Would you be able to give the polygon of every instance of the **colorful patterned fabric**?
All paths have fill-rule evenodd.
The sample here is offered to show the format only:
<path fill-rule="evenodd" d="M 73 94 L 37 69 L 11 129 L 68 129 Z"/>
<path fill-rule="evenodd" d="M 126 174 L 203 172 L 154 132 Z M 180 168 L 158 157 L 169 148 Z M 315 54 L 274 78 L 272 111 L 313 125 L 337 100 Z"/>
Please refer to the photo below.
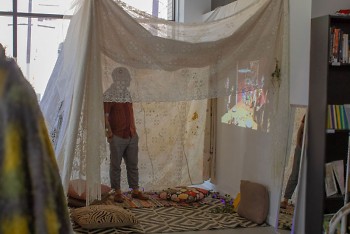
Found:
<path fill-rule="evenodd" d="M 171 200 L 177 202 L 184 202 L 189 203 L 201 200 L 202 199 L 208 194 L 208 191 L 203 189 L 191 187 L 176 187 L 174 188 L 168 188 L 167 190 L 163 190 L 159 195 L 160 198 L 166 200 Z"/>
<path fill-rule="evenodd" d="M 115 205 L 123 207 L 128 209 L 137 208 L 141 208 L 164 207 L 174 206 L 191 207 L 198 207 L 208 203 L 208 199 L 203 199 L 199 201 L 195 202 L 188 203 L 180 202 L 175 202 L 171 200 L 165 200 L 160 198 L 159 196 L 159 192 L 145 192 L 145 194 L 147 194 L 149 198 L 148 200 L 144 200 L 136 199 L 132 198 L 130 192 L 122 194 L 124 201 L 123 203 L 116 203 L 114 200 L 114 193 L 111 193 L 107 195 L 100 200 L 97 200 L 93 201 L 91 205 Z M 74 205 L 71 206 L 74 207 Z"/>
<path fill-rule="evenodd" d="M 26 234 L 30 233 L 51 234 L 64 234 L 71 233 L 71 225 L 68 214 L 66 202 L 54 154 L 43 117 L 37 102 L 37 98 L 30 84 L 25 80 L 21 71 L 14 60 L 4 57 L 0 57 L 0 192 L 0 234 Z"/>

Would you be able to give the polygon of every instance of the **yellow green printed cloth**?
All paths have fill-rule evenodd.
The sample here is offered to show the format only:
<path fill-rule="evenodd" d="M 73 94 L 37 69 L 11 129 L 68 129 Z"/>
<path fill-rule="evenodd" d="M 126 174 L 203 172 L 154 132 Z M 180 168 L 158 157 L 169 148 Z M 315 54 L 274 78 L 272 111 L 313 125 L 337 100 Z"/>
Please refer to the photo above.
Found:
<path fill-rule="evenodd" d="M 34 90 L 24 77 L 16 62 L 12 59 L 0 57 L 0 234 L 25 234 L 29 233 L 52 234 L 64 234 L 71 233 L 71 224 L 69 218 L 67 206 L 53 150 L 41 111 L 40 110 Z"/>

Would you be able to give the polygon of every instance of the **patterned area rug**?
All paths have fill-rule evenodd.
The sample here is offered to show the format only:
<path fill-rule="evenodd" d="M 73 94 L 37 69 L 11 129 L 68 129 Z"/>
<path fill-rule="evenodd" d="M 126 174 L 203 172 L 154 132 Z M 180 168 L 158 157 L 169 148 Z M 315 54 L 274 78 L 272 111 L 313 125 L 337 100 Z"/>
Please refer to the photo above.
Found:
<path fill-rule="evenodd" d="M 166 206 L 130 209 L 134 215 L 138 218 L 140 224 L 132 227 L 120 227 L 90 230 L 83 229 L 76 224 L 73 224 L 74 231 L 77 233 L 94 234 L 134 233 L 161 233 L 170 232 L 193 231 L 208 230 L 219 229 L 267 226 L 266 224 L 258 225 L 244 218 L 240 217 L 237 213 L 229 214 L 211 213 L 210 210 L 218 206 L 222 206 L 222 203 L 217 199 L 207 198 L 207 204 L 202 204 L 199 206 Z"/>

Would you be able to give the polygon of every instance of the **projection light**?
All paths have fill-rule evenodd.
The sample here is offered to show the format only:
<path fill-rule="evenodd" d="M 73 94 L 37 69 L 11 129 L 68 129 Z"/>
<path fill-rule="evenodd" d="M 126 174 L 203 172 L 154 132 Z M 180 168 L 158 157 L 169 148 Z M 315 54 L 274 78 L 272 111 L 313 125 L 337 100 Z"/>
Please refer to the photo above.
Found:
<path fill-rule="evenodd" d="M 265 69 L 266 71 L 264 60 L 260 59 L 261 60 L 245 61 L 241 61 L 237 63 L 236 70 L 232 76 L 227 78 L 225 86 L 226 86 L 227 97 L 225 99 L 226 106 L 225 111 L 221 118 L 222 123 L 255 130 L 259 130 L 267 132 L 269 127 L 269 119 L 266 111 L 265 110 L 268 103 L 267 95 L 268 91 L 265 85 Z"/>

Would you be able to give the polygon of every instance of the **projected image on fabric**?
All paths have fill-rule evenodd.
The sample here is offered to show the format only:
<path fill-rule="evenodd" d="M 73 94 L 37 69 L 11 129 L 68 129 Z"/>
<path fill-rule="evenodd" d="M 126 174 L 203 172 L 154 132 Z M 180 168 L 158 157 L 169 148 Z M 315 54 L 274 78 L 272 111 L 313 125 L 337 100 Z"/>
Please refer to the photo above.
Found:
<path fill-rule="evenodd" d="M 226 88 L 228 95 L 226 98 L 226 113 L 223 114 L 220 121 L 225 124 L 234 125 L 255 130 L 259 130 L 268 131 L 268 120 L 264 115 L 267 102 L 267 90 L 265 86 L 265 76 L 262 70 L 263 65 L 263 60 L 257 60 L 253 61 L 246 61 L 237 63 L 236 78 L 231 80 L 228 78 L 226 82 Z"/>

